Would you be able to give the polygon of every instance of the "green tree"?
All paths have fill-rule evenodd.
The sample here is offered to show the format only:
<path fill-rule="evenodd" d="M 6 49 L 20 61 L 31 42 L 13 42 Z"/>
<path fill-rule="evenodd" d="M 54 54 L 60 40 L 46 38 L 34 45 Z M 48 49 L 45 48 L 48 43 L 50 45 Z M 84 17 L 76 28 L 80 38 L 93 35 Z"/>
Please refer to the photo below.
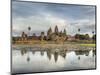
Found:
<path fill-rule="evenodd" d="M 75 37 L 77 39 L 79 39 L 80 35 L 78 34 L 76 34 Z"/>
<path fill-rule="evenodd" d="M 88 34 L 85 34 L 85 40 L 89 40 L 89 38 L 90 38 Z"/>
<path fill-rule="evenodd" d="M 16 40 L 15 37 L 12 37 L 12 43 L 14 44 Z"/>
<path fill-rule="evenodd" d="M 91 37 L 93 38 L 91 39 L 96 40 L 96 34 Z"/>
<path fill-rule="evenodd" d="M 31 27 L 28 27 L 29 32 L 31 29 Z"/>
<path fill-rule="evenodd" d="M 80 40 L 84 40 L 85 39 L 85 35 L 80 34 L 79 37 Z"/>
<path fill-rule="evenodd" d="M 94 35 L 94 31 L 92 31 L 93 36 Z"/>
<path fill-rule="evenodd" d="M 80 34 L 79 31 L 80 33 L 80 28 L 78 28 L 78 34 Z M 78 35 L 78 39 L 81 39 L 79 37 Z"/>
<path fill-rule="evenodd" d="M 31 27 L 30 26 L 28 28 L 29 34 L 30 36 L 30 34 Z"/>
<path fill-rule="evenodd" d="M 85 40 L 89 40 L 89 38 L 90 38 L 88 34 L 82 35 L 84 34 L 76 34 L 75 37 L 76 39 Z"/>
<path fill-rule="evenodd" d="M 80 32 L 80 28 L 78 28 L 78 32 Z"/>

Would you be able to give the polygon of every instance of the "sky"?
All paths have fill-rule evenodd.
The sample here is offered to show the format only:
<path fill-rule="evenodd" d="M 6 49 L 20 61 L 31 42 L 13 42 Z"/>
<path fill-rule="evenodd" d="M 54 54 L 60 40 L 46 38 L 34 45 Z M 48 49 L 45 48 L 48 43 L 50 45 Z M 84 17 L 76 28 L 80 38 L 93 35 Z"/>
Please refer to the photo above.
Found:
<path fill-rule="evenodd" d="M 88 35 L 92 36 L 92 31 L 95 31 L 95 6 L 76 5 L 65 4 L 45 3 L 28 2 L 12 1 L 12 35 L 15 36 L 21 36 L 21 34 L 23 31 L 28 34 L 33 35 L 31 34 L 36 33 L 36 35 L 40 35 L 40 34 L 42 31 L 45 32 L 45 36 L 47 32 L 47 31 L 51 26 L 53 32 L 56 25 L 57 25 L 59 30 L 60 31 L 64 31 L 62 30 L 66 29 L 66 33 L 69 35 L 73 35 L 72 36 L 76 34 L 76 33 L 85 34 L 90 34 Z M 28 30 L 29 25 L 31 28 L 30 33 Z M 80 28 L 80 32 L 78 32 L 78 28 Z"/>

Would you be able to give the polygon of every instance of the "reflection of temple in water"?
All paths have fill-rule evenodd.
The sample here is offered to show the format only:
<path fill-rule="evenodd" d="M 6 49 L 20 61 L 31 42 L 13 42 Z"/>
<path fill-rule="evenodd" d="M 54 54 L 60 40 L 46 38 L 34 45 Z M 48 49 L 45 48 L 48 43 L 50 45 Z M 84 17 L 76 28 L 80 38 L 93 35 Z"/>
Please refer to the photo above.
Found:
<path fill-rule="evenodd" d="M 22 56 L 27 53 L 28 53 L 28 55 L 26 59 L 28 63 L 30 61 L 29 52 L 31 52 L 26 50 L 28 49 L 22 48 L 20 51 Z M 33 51 L 32 52 L 33 54 Z"/>
<path fill-rule="evenodd" d="M 67 51 L 65 50 L 64 50 L 60 52 L 60 54 L 64 59 L 66 56 Z"/>
<path fill-rule="evenodd" d="M 22 56 L 27 53 L 27 50 L 24 48 L 22 48 L 21 51 L 20 51 Z"/>
<path fill-rule="evenodd" d="M 53 54 L 54 60 L 56 62 L 57 62 L 59 55 L 63 58 L 65 59 L 66 58 L 66 54 L 70 52 L 71 51 L 63 50 L 45 50 L 47 51 L 43 50 L 39 51 L 41 50 L 36 51 L 38 50 L 31 50 L 29 47 L 29 50 L 25 48 L 22 48 L 20 51 L 22 56 L 25 54 L 27 54 L 26 61 L 29 62 L 31 58 L 29 53 L 31 52 L 33 55 L 37 52 L 40 52 L 38 53 L 42 56 L 47 55 L 47 57 L 50 61 L 51 60 Z M 89 56 L 89 52 L 90 54 L 92 52 L 92 54 L 93 58 L 96 54 L 96 51 L 94 50 L 78 50 L 74 51 L 77 56 L 78 56 L 78 60 L 82 59 L 81 58 L 80 55 L 82 55 Z M 45 53 L 46 53 L 46 54 L 45 55 Z M 42 58 L 42 57 L 41 56 L 41 58 Z M 90 51 L 91 51 L 91 52 L 90 52 Z"/>
<path fill-rule="evenodd" d="M 51 58 L 51 53 L 48 49 L 47 54 L 47 56 L 50 61 Z"/>
<path fill-rule="evenodd" d="M 96 50 L 92 50 L 92 51 L 93 56 L 92 54 L 93 58 L 96 54 Z"/>
<path fill-rule="evenodd" d="M 30 61 L 30 57 L 28 55 L 27 60 L 28 63 Z"/>
<path fill-rule="evenodd" d="M 35 53 L 34 49 L 32 52 L 33 56 Z"/>
<path fill-rule="evenodd" d="M 40 51 L 41 56 L 45 55 L 44 54 L 44 51 Z"/>
<path fill-rule="evenodd" d="M 80 56 L 78 56 L 78 60 L 80 60 Z"/>
<path fill-rule="evenodd" d="M 55 62 L 57 62 L 58 56 L 58 52 L 55 52 L 54 55 Z"/>
<path fill-rule="evenodd" d="M 90 52 L 91 51 L 92 51 L 92 56 L 94 57 L 96 54 L 96 50 L 85 50 L 86 51 L 78 50 L 80 51 L 75 51 L 75 54 L 78 55 L 83 55 L 88 56 Z"/>
<path fill-rule="evenodd" d="M 27 55 L 28 55 L 26 59 L 29 63 L 30 59 L 29 54 L 30 51 L 33 55 L 37 52 L 40 52 L 40 55 L 43 56 L 44 56 L 45 51 L 47 54 L 47 57 L 50 61 L 53 54 L 54 58 L 55 62 L 57 62 L 58 58 L 59 55 L 63 57 L 64 58 L 66 58 L 66 50 L 62 50 L 58 51 L 52 50 L 54 51 L 50 50 L 44 51 L 44 50 L 39 51 L 33 50 L 30 49 L 29 53 L 28 50 L 24 48 L 21 49 L 21 54 L 22 56 L 27 53 Z"/>
<path fill-rule="evenodd" d="M 57 51 L 59 52 L 55 51 L 53 51 L 47 50 L 49 51 L 45 51 L 47 52 L 47 56 L 50 61 L 52 54 L 53 54 L 55 62 L 57 62 L 58 58 L 59 55 L 63 57 L 64 59 L 66 56 L 66 51 L 62 50 L 64 51 Z"/>
<path fill-rule="evenodd" d="M 78 55 L 84 55 L 88 56 L 90 51 L 89 50 L 81 51 L 83 50 L 81 50 L 75 51 L 75 54 Z"/>

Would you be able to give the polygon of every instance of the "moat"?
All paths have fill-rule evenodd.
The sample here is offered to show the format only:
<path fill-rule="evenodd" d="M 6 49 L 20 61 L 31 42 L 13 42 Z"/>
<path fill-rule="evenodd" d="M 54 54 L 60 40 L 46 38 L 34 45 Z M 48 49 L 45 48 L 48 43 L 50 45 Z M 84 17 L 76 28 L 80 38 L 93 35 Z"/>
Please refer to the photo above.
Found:
<path fill-rule="evenodd" d="M 75 49 L 71 50 L 62 50 L 64 49 L 60 50 L 62 49 L 58 50 L 60 49 L 46 50 L 39 50 L 38 48 L 26 47 L 28 48 L 24 47 L 21 47 L 17 48 L 12 48 L 12 73 L 22 73 L 35 72 L 39 72 L 54 71 L 72 70 L 87 69 L 95 69 L 96 64 L 95 61 L 95 56 L 96 58 L 95 54 L 96 56 L 95 48 L 91 48 L 87 50 L 73 50 Z"/>

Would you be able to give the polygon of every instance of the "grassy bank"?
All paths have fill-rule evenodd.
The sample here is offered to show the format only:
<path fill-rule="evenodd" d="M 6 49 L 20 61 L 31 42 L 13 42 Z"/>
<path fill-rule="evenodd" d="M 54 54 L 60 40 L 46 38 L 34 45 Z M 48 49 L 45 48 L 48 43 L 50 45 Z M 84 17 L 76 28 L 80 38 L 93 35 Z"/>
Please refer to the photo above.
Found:
<path fill-rule="evenodd" d="M 79 50 L 90 50 L 95 49 L 95 44 L 85 44 L 73 43 L 75 44 L 69 43 L 59 44 L 51 43 L 53 44 L 49 43 L 48 43 L 46 44 L 14 44 L 13 43 L 12 48 L 18 49 L 16 48 L 20 49 L 24 48 L 28 49 L 26 48 L 31 48 L 35 50 L 57 50 L 55 49 L 59 50 L 57 49 L 62 50 L 67 50 L 65 51 L 69 50 L 71 51 L 72 50 L 74 51 Z"/>
<path fill-rule="evenodd" d="M 97 45 L 95 44 L 80 44 L 80 46 L 92 47 L 95 47 Z"/>

